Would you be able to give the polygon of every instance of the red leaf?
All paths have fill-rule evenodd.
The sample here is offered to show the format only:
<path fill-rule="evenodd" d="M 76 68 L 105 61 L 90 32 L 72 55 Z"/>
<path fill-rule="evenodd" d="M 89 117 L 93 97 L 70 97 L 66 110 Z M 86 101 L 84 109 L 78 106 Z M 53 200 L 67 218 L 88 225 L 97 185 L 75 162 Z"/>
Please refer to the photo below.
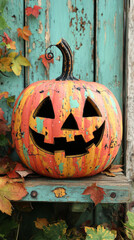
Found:
<path fill-rule="evenodd" d="M 2 41 L 7 44 L 8 44 L 13 41 L 12 40 L 8 35 L 8 34 L 4 32 L 4 37 L 3 35 Z"/>
<path fill-rule="evenodd" d="M 25 10 L 26 15 L 28 16 L 32 15 L 37 18 L 39 14 L 39 9 L 41 9 L 43 8 L 36 5 L 32 8 L 33 7 L 27 7 Z"/>
<path fill-rule="evenodd" d="M 24 167 L 23 166 L 22 164 L 17 162 L 15 168 L 11 171 L 7 173 L 8 177 L 11 178 L 19 178 L 21 177 L 19 176 L 24 177 L 34 172 L 32 172 L 32 171 Z"/>
<path fill-rule="evenodd" d="M 42 55 L 38 58 L 43 60 L 42 61 L 42 62 L 44 66 L 45 66 L 48 71 L 49 67 L 49 64 L 52 63 L 53 65 L 54 61 L 53 58 L 49 60 L 47 59 L 46 58 L 47 57 L 48 57 L 47 53 L 45 58 L 45 55 L 46 54 Z"/>
<path fill-rule="evenodd" d="M 4 117 L 4 112 L 0 107 L 0 120 L 4 121 L 2 122 L 7 122 Z"/>
<path fill-rule="evenodd" d="M 96 183 L 93 183 L 91 186 L 86 188 L 82 194 L 85 195 L 91 195 L 90 197 L 93 201 L 95 204 L 96 205 L 102 201 L 104 197 L 105 194 L 106 196 L 106 194 L 103 189 L 103 188 L 97 186 Z"/>

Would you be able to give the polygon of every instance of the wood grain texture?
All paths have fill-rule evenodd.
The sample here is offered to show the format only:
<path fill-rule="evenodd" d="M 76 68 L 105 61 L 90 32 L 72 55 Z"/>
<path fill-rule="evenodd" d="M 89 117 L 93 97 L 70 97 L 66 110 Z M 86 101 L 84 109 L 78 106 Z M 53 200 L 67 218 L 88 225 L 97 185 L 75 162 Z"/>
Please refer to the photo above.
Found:
<path fill-rule="evenodd" d="M 60 0 L 55 1 L 49 0 L 44 1 L 38 1 L 38 3 L 42 8 L 39 15 L 38 20 L 31 16 L 28 18 L 27 22 L 32 32 L 29 43 L 26 48 L 27 56 L 31 62 L 32 66 L 27 74 L 27 84 L 40 80 L 47 79 L 52 79 L 57 77 L 61 74 L 62 68 L 62 59 L 60 51 L 54 47 L 51 49 L 54 53 L 54 64 L 51 64 L 49 70 L 46 70 L 40 60 L 38 60 L 39 56 L 45 53 L 45 48 L 52 44 L 56 44 L 61 38 L 65 38 L 74 53 L 74 76 L 79 77 L 84 80 L 89 81 L 93 81 L 93 62 L 92 58 L 93 50 L 93 42 L 94 22 L 93 18 L 94 8 L 93 0 L 87 1 L 86 0 L 82 1 L 78 0 L 76 4 L 76 0 L 68 0 L 64 1 Z M 26 6 L 35 6 L 35 0 L 30 1 L 26 0 L 25 2 Z M 31 53 L 27 53 L 29 48 L 32 50 Z"/>
<path fill-rule="evenodd" d="M 93 177 L 81 179 L 69 180 L 59 180 L 44 178 L 27 179 L 25 185 L 28 192 L 28 195 L 22 200 L 25 201 L 39 201 L 60 202 L 93 202 L 90 198 L 90 196 L 82 195 L 83 191 L 87 188 L 85 187 L 91 186 L 94 182 L 98 186 L 103 188 L 106 194 L 103 199 L 101 203 L 120 203 L 127 202 L 129 199 L 129 184 L 125 176 L 121 174 L 115 177 L 109 177 L 101 175 L 98 175 Z M 37 193 L 37 197 L 33 198 L 31 195 L 32 191 L 36 191 Z M 59 190 L 59 197 L 56 197 L 55 192 L 58 188 Z"/>

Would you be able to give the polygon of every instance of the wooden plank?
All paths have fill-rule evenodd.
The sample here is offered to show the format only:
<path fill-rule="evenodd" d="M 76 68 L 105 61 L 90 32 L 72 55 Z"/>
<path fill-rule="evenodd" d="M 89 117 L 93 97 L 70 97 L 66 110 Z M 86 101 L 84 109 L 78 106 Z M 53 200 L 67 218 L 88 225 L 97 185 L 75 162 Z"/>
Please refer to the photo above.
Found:
<path fill-rule="evenodd" d="M 108 177 L 100 174 L 98 175 L 93 177 L 81 179 L 65 180 L 50 179 L 48 178 L 27 179 L 25 185 L 28 192 L 28 195 L 22 200 L 25 201 L 36 201 L 63 202 L 87 202 L 92 203 L 92 201 L 89 196 L 82 195 L 83 191 L 87 188 L 85 187 L 91 186 L 94 182 L 98 186 L 103 188 L 106 194 L 103 199 L 102 203 L 120 203 L 127 202 L 129 199 L 129 184 L 125 176 L 121 174 L 115 177 Z"/>
<path fill-rule="evenodd" d="M 9 35 L 12 40 L 16 42 L 16 52 L 22 51 L 23 54 L 24 52 L 24 40 L 20 38 L 18 38 L 17 29 L 18 28 L 23 28 L 24 12 L 24 4 L 23 0 L 19 1 L 11 0 L 9 0 L 4 10 L 4 16 L 10 29 L 5 29 L 5 32 Z M 9 96 L 11 96 L 15 95 L 16 99 L 20 93 L 23 89 L 24 85 L 24 69 L 23 67 L 21 75 L 19 77 L 12 73 L 7 73 L 8 77 L 0 76 L 0 92 L 7 91 L 9 92 Z M 9 125 L 11 122 L 12 109 L 10 109 L 4 105 L 4 102 L 3 105 L 2 104 L 5 113 L 5 117 L 8 121 Z M 3 34 L 2 30 L 0 34 Z"/>
<path fill-rule="evenodd" d="M 111 90 L 115 96 L 122 110 L 123 108 L 123 28 L 124 0 L 119 1 L 113 0 L 114 1 L 107 0 L 102 2 L 98 0 L 96 2 L 96 17 L 97 15 L 96 24 L 96 81 L 103 84 Z M 114 162 L 115 164 L 119 164 L 122 160 L 122 150 L 121 147 L 118 153 Z"/>
<path fill-rule="evenodd" d="M 81 1 L 69 0 L 64 1 L 62 0 L 52 1 L 54 0 L 48 0 L 44 1 L 38 1 L 38 5 L 43 7 L 37 20 L 33 17 L 28 17 L 27 22 L 32 33 L 30 40 L 26 48 L 27 55 L 32 65 L 27 74 L 27 85 L 31 83 L 39 80 L 48 79 L 52 79 L 57 77 L 61 74 L 62 66 L 62 59 L 60 51 L 54 47 L 51 49 L 54 53 L 54 65 L 51 64 L 49 70 L 45 70 L 43 64 L 38 60 L 39 56 L 45 53 L 45 48 L 52 44 L 56 44 L 61 38 L 65 38 L 70 45 L 72 50 L 74 53 L 74 76 L 79 77 L 87 81 L 93 81 L 93 61 L 92 57 L 93 51 L 93 47 L 94 19 L 93 21 L 94 7 L 93 0 L 86 1 L 86 0 Z M 26 0 L 26 6 L 35 6 L 35 0 L 30 1 Z M 31 53 L 27 53 L 29 48 L 32 50 Z"/>

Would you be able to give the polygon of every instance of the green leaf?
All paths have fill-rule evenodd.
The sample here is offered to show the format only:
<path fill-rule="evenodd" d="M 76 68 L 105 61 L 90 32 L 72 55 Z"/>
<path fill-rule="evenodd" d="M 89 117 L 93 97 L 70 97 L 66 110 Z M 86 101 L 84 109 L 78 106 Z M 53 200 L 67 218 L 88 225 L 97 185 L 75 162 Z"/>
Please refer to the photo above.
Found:
<path fill-rule="evenodd" d="M 0 239 L 3 240 L 7 240 L 3 234 L 0 234 Z"/>
<path fill-rule="evenodd" d="M 3 135 L 3 133 L 1 136 L 0 134 L 0 146 L 4 146 L 8 145 L 8 138 L 7 140 L 6 136 Z"/>
<path fill-rule="evenodd" d="M 4 9 L 6 4 L 7 4 L 7 0 L 0 0 L 0 13 L 2 13 Z"/>
<path fill-rule="evenodd" d="M 15 99 L 15 95 L 8 97 L 7 100 L 7 105 L 12 108 L 13 108 L 12 103 L 14 103 Z"/>
<path fill-rule="evenodd" d="M 9 27 L 6 22 L 3 16 L 1 14 L 0 19 L 0 30 L 2 30 Z"/>
<path fill-rule="evenodd" d="M 100 225 L 96 227 L 98 228 L 97 229 L 90 227 L 85 227 L 85 232 L 87 233 L 86 240 L 94 239 L 95 240 L 106 240 L 104 239 L 109 240 L 114 240 L 116 238 L 116 234 L 114 234 L 110 231 L 109 230 L 104 228 L 104 227 Z"/>
<path fill-rule="evenodd" d="M 67 226 L 65 222 L 66 221 L 60 220 L 59 222 L 52 224 L 47 225 L 49 226 L 43 226 L 43 230 L 38 231 L 38 232 L 35 237 L 34 235 L 34 240 L 43 240 L 41 239 L 50 240 L 67 240 L 66 235 Z"/>
<path fill-rule="evenodd" d="M 127 213 L 128 218 L 128 222 L 127 223 L 132 227 L 133 227 L 134 230 L 134 213 L 133 213 L 129 211 Z"/>

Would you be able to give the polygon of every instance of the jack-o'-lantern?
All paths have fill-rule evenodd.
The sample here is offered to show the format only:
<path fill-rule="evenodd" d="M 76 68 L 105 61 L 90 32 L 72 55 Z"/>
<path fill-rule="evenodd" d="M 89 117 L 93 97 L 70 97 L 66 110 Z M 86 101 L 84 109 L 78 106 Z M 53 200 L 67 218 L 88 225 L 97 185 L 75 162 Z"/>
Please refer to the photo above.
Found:
<path fill-rule="evenodd" d="M 56 45 L 61 51 L 63 55 L 63 66 L 61 76 L 53 80 L 45 80 L 33 83 L 23 90 L 16 102 L 13 110 L 12 121 L 12 137 L 18 154 L 20 158 L 26 165 L 37 173 L 55 178 L 72 178 L 90 176 L 94 175 L 102 171 L 109 166 L 115 157 L 121 144 L 122 132 L 122 120 L 121 111 L 117 101 L 112 93 L 104 86 L 98 83 L 92 82 L 87 82 L 74 78 L 72 73 L 73 69 L 72 54 L 71 50 L 67 42 L 62 38 Z"/>

